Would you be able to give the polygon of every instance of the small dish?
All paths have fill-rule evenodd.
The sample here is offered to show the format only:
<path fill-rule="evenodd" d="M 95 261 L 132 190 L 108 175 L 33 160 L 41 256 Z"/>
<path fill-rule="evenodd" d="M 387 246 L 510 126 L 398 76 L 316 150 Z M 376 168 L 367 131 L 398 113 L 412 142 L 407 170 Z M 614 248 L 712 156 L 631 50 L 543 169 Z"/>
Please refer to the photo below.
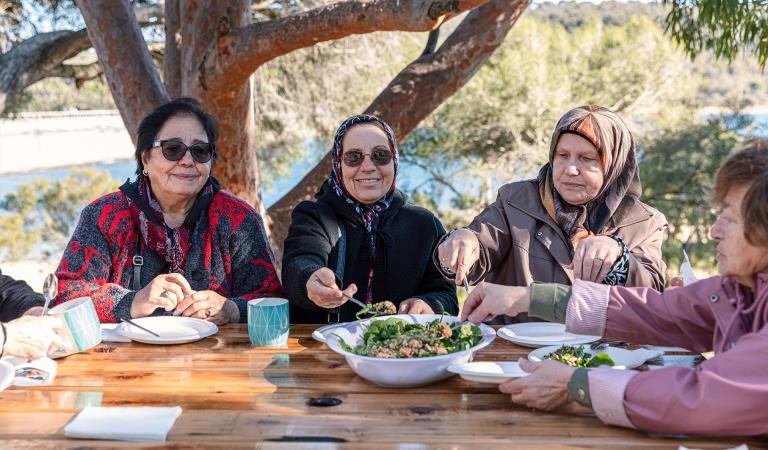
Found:
<path fill-rule="evenodd" d="M 565 325 L 557 323 L 539 322 L 528 322 L 508 325 L 502 328 L 497 331 L 498 336 L 522 346 L 534 348 L 557 345 L 574 345 L 591 343 L 600 339 L 600 336 L 580 335 L 566 332 Z"/>
<path fill-rule="evenodd" d="M 448 371 L 459 375 L 466 380 L 484 383 L 499 384 L 514 378 L 526 377 L 529 374 L 520 368 L 518 362 L 514 361 L 500 362 L 483 361 L 481 362 L 473 362 L 454 364 L 450 365 L 447 369 Z"/>
<path fill-rule="evenodd" d="M 606 354 L 615 362 L 614 369 L 630 369 L 638 367 L 642 365 L 647 361 L 655 358 L 663 354 L 663 351 L 643 349 L 630 350 L 614 347 L 609 347 L 599 350 L 594 350 L 585 345 L 583 346 L 585 353 L 591 355 L 602 354 Z M 559 349 L 562 346 L 550 346 L 536 349 L 532 351 L 528 354 L 528 360 L 535 362 L 541 362 L 546 355 Z"/>
<path fill-rule="evenodd" d="M 211 322 L 190 317 L 172 316 L 154 316 L 141 318 L 131 320 L 136 323 L 156 332 L 160 337 L 154 336 L 146 331 L 125 322 L 114 329 L 116 333 L 134 341 L 148 344 L 167 345 L 183 344 L 197 341 L 217 333 L 218 327 Z"/>

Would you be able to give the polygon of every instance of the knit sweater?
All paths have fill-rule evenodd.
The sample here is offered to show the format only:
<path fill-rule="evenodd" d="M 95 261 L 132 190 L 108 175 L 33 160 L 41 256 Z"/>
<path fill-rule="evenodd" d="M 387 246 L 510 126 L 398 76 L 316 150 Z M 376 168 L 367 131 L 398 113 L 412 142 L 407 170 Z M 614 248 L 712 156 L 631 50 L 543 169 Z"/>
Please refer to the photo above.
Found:
<path fill-rule="evenodd" d="M 267 240 L 262 219 L 253 207 L 228 192 L 221 190 L 216 192 L 208 208 L 193 226 L 184 274 L 193 291 L 212 290 L 236 303 L 240 312 L 240 322 L 247 321 L 247 301 L 253 298 L 282 296 L 283 292 L 273 262 L 274 258 Z M 123 318 L 130 318 L 131 305 L 137 290 L 131 290 L 135 272 L 132 260 L 140 247 L 136 244 L 141 235 L 131 215 L 126 194 L 120 191 L 101 197 L 86 207 L 63 255 L 56 273 L 60 281 L 56 304 L 83 296 L 92 297 L 101 322 L 116 322 Z M 147 286 L 156 276 L 168 272 L 170 265 L 151 249 L 144 247 L 140 250 L 143 261 L 140 272 L 140 288 Z M 158 308 L 153 315 L 164 315 L 172 313 Z"/>
<path fill-rule="evenodd" d="M 346 234 L 343 279 L 336 281 L 345 287 L 354 282 L 358 288 L 357 298 L 365 298 L 368 274 L 372 265 L 374 272 L 372 290 L 373 303 L 389 299 L 397 305 L 410 298 L 422 299 L 437 313 L 457 314 L 458 308 L 455 286 L 439 273 L 432 262 L 431 255 L 438 241 L 445 233 L 445 229 L 437 218 L 427 210 L 407 203 L 405 194 L 397 190 L 389 207 L 383 213 L 376 231 L 377 242 L 375 260 L 371 261 L 366 231 L 362 221 L 353 208 L 335 195 L 326 182 L 314 201 L 301 202 L 293 211 L 291 223 L 284 247 L 282 278 L 291 306 L 291 322 L 296 323 L 327 323 L 329 310 L 318 306 L 308 298 L 306 284 L 311 274 L 325 266 L 337 273 L 340 221 Z M 340 309 L 340 321 L 355 320 L 355 314 L 360 308 L 348 301 Z"/>

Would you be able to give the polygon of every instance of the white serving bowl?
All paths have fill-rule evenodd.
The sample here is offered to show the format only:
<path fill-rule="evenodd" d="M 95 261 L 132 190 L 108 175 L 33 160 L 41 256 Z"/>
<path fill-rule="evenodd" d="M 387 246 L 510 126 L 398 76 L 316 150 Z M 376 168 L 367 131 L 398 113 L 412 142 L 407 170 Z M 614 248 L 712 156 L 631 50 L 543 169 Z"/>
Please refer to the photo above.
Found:
<path fill-rule="evenodd" d="M 399 318 L 411 323 L 425 324 L 439 318 L 446 323 L 453 323 L 459 321 L 459 317 L 428 314 L 401 314 L 380 317 L 350 323 L 333 331 L 327 338 L 326 345 L 334 351 L 344 356 L 349 365 L 357 375 L 373 383 L 386 387 L 415 387 L 431 384 L 453 376 L 447 369 L 451 364 L 457 364 L 470 362 L 475 352 L 489 345 L 495 339 L 496 334 L 494 329 L 484 324 L 479 325 L 483 334 L 480 342 L 470 349 L 444 355 L 419 358 L 399 358 L 395 359 L 361 356 L 345 351 L 340 344 L 340 338 L 352 346 L 364 343 L 362 337 L 366 330 L 369 322 L 373 320 L 384 320 L 390 318 Z"/>

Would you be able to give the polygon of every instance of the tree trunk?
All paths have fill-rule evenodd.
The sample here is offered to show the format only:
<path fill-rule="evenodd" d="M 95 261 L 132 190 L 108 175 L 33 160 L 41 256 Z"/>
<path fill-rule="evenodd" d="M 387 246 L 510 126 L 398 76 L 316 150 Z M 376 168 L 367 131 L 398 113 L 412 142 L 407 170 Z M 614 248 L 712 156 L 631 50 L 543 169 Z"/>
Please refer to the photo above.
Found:
<path fill-rule="evenodd" d="M 145 115 L 160 105 L 168 101 L 168 97 L 152 60 L 137 20 L 130 4 L 125 0 L 104 2 L 97 0 L 76 0 L 87 27 L 88 35 L 97 53 L 113 97 L 131 138 L 135 143 L 138 124 Z"/>
<path fill-rule="evenodd" d="M 462 87 L 476 72 L 503 41 L 508 32 L 522 13 L 530 5 L 530 0 L 494 0 L 470 12 L 455 31 L 449 36 L 436 52 L 422 55 L 398 74 L 364 112 L 377 115 L 390 124 L 398 139 L 402 139 L 443 102 Z M 300 201 L 312 198 L 332 170 L 328 153 L 299 183 L 268 210 L 272 223 L 272 239 L 280 246 L 275 248 L 276 253 L 282 254 L 282 244 L 287 235 L 291 211 Z"/>
<path fill-rule="evenodd" d="M 194 0 L 181 3 L 180 10 L 185 12 L 185 19 L 181 24 L 181 58 L 182 94 L 199 98 L 206 110 L 218 118 L 220 125 L 219 149 L 220 157 L 213 172 L 224 188 L 247 201 L 265 215 L 259 191 L 259 168 L 256 154 L 255 129 L 250 81 L 248 75 L 233 84 L 213 87 L 207 84 L 202 70 L 207 59 L 217 58 L 220 52 L 227 51 L 226 47 L 217 43 L 228 39 L 233 30 L 250 25 L 249 0 L 199 2 Z"/>
<path fill-rule="evenodd" d="M 180 97 L 182 84 L 181 75 L 181 52 L 180 15 L 180 0 L 165 0 L 164 8 L 165 14 L 165 43 L 163 59 L 163 80 L 169 97 L 172 99 Z"/>

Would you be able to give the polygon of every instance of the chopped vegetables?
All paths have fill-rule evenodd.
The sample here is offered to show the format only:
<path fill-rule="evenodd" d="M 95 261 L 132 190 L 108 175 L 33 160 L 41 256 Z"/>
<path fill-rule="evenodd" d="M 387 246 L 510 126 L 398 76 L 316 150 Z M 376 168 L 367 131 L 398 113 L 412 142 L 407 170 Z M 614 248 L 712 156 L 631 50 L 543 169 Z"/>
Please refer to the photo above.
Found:
<path fill-rule="evenodd" d="M 417 358 L 441 355 L 466 350 L 478 344 L 482 338 L 482 332 L 477 325 L 463 325 L 456 329 L 438 319 L 423 325 L 419 324 L 413 324 L 398 318 L 387 318 L 389 319 L 371 321 L 368 328 L 363 336 L 363 343 L 352 347 L 341 339 L 341 345 L 344 350 L 358 355 L 385 358 Z"/>
<path fill-rule="evenodd" d="M 593 355 L 589 354 L 584 350 L 584 346 L 573 346 L 563 345 L 561 348 L 544 356 L 544 359 L 554 360 L 568 365 L 574 367 L 580 367 L 584 368 L 593 367 L 597 367 L 604 365 L 614 366 L 615 364 L 611 357 L 604 353 Z"/>
<path fill-rule="evenodd" d="M 369 304 L 356 313 L 356 318 L 359 319 L 366 314 L 371 314 L 373 317 L 383 315 L 392 315 L 397 313 L 396 305 L 390 301 L 386 300 L 381 302 Z"/>

